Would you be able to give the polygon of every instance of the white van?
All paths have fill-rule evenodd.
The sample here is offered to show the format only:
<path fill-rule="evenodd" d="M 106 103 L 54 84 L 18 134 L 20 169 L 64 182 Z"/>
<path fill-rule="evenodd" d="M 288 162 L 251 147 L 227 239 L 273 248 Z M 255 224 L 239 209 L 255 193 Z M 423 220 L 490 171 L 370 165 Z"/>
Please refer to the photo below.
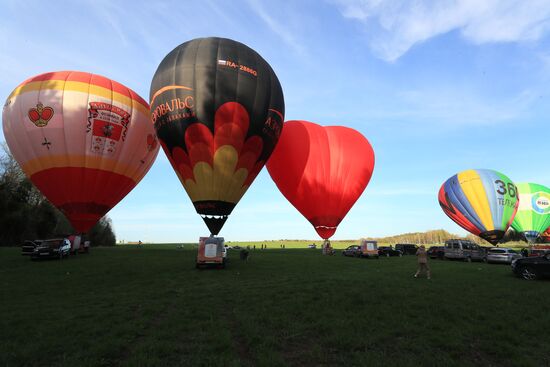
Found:
<path fill-rule="evenodd" d="M 487 253 L 486 249 L 473 242 L 468 240 L 458 239 L 452 239 L 445 242 L 444 255 L 445 259 L 458 259 L 470 262 L 473 261 L 486 261 L 487 257 Z"/>

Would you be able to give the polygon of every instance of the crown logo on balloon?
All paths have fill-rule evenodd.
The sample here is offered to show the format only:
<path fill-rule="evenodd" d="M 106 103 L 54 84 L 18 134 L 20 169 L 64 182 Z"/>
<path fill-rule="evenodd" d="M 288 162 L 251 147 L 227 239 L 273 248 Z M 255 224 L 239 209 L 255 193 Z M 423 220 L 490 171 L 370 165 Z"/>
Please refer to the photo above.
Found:
<path fill-rule="evenodd" d="M 35 108 L 29 109 L 28 114 L 29 119 L 38 127 L 43 127 L 47 125 L 49 121 L 53 116 L 54 112 L 53 108 L 48 106 L 44 107 L 42 103 L 38 102 Z"/>

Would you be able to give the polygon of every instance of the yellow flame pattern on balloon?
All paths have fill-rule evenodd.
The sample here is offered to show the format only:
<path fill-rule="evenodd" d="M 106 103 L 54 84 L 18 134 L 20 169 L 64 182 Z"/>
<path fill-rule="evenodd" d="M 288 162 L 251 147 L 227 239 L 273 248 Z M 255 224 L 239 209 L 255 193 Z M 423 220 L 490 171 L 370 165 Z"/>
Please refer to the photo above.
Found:
<path fill-rule="evenodd" d="M 188 194 L 193 202 L 197 201 L 216 200 L 228 202 L 237 203 L 247 190 L 248 186 L 244 184 L 248 174 L 248 170 L 244 168 L 236 169 L 239 158 L 238 153 L 234 147 L 230 145 L 224 145 L 215 152 L 213 159 L 213 166 L 205 162 L 198 162 L 193 168 L 194 179 L 181 180 Z"/>

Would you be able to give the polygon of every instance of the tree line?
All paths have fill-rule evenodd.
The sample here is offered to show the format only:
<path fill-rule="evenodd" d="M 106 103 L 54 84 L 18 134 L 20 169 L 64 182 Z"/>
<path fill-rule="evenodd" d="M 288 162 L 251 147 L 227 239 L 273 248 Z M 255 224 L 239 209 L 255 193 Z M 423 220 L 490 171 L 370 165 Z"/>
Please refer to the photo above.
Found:
<path fill-rule="evenodd" d="M 0 163 L 0 246 L 20 246 L 24 240 L 43 239 L 61 237 L 76 233 L 69 222 L 61 212 L 56 208 L 40 193 L 26 176 L 9 151 L 7 145 L 3 142 Z M 92 246 L 115 246 L 116 239 L 110 218 L 105 216 L 86 234 L 85 238 L 90 241 Z"/>
<path fill-rule="evenodd" d="M 453 239 L 466 239 L 481 245 L 491 245 L 490 243 L 477 236 L 470 234 L 463 236 L 456 235 L 441 229 L 437 230 L 432 230 L 424 232 L 420 232 L 408 233 L 385 237 L 379 238 L 367 238 L 371 239 L 379 241 L 377 242 L 394 244 L 401 243 L 408 243 L 429 245 L 434 244 L 444 244 L 446 240 Z M 525 241 L 524 236 L 510 228 L 505 234 L 500 243 Z"/>

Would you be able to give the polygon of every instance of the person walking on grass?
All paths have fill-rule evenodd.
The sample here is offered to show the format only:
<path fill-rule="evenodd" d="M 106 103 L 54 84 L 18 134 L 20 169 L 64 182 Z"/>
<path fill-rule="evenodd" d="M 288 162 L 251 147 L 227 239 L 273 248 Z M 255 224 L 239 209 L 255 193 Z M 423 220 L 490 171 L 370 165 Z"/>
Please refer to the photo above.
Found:
<path fill-rule="evenodd" d="M 427 253 L 424 245 L 421 245 L 417 251 L 416 254 L 418 263 L 418 267 L 417 271 L 414 275 L 415 279 L 420 274 L 425 271 L 427 275 L 427 279 L 431 279 L 430 269 L 429 269 L 427 257 Z"/>

